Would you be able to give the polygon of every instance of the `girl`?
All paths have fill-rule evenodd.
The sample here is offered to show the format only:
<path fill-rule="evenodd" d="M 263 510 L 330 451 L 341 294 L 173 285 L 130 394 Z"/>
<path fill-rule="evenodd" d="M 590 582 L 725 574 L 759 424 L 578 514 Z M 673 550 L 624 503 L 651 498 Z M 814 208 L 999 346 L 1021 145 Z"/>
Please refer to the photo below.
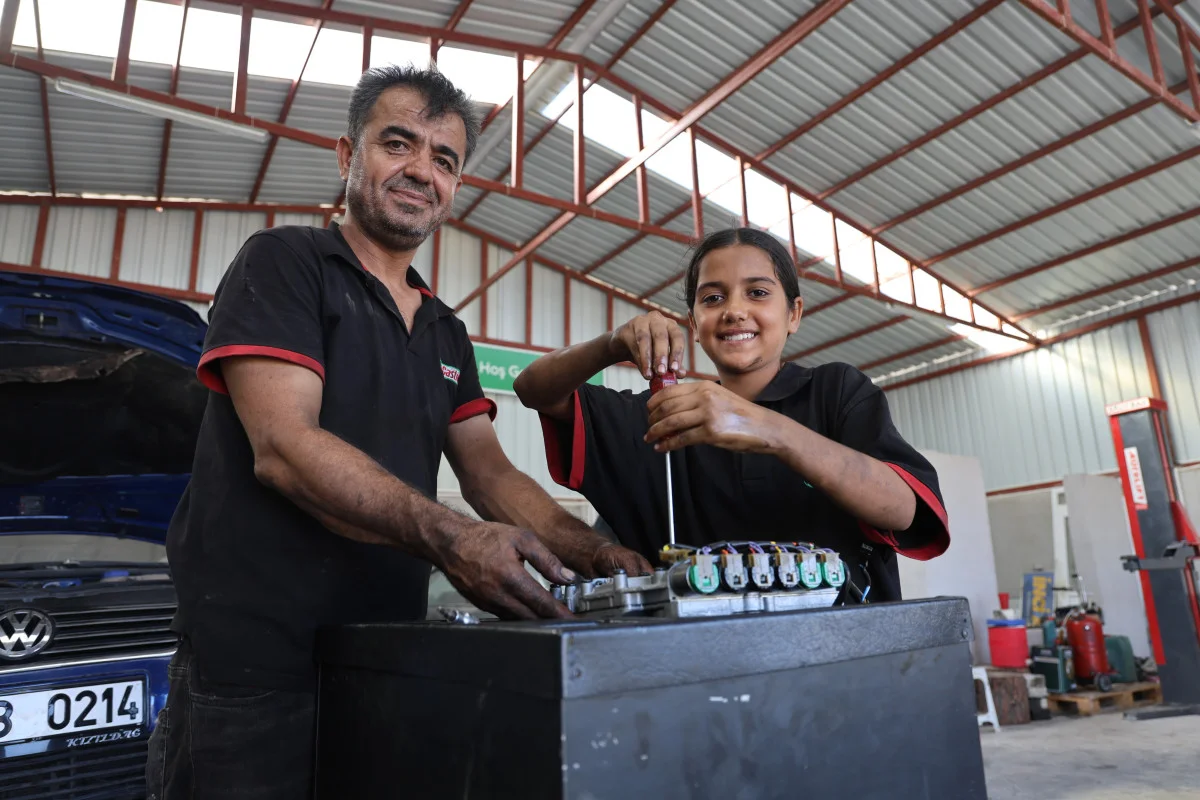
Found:
<path fill-rule="evenodd" d="M 895 430 L 883 392 L 856 368 L 838 362 L 807 369 L 781 358 L 788 336 L 798 330 L 803 308 L 795 265 L 785 246 L 769 233 L 742 227 L 710 233 L 694 251 L 685 276 L 685 295 L 695 339 L 715 365 L 721 382 L 693 382 L 635 394 L 587 384 L 588 377 L 613 364 L 632 360 L 647 378 L 671 372 L 681 374 L 685 347 L 684 330 L 656 311 L 635 318 L 608 335 L 546 355 L 524 370 L 513 386 L 523 403 L 541 413 L 549 468 L 556 481 L 585 495 L 623 544 L 653 560 L 667 539 L 665 458 L 671 458 L 678 542 L 697 546 L 728 540 L 806 541 L 837 550 L 850 565 L 859 598 L 867 586 L 872 601 L 901 599 L 895 552 L 923 561 L 942 554 L 950 542 L 935 469 Z"/>

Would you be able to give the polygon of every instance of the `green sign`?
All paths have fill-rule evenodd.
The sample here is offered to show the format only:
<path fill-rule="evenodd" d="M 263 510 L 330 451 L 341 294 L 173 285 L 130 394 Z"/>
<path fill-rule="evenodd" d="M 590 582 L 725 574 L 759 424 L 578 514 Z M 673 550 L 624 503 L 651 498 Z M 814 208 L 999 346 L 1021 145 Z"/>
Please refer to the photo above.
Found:
<path fill-rule="evenodd" d="M 512 393 L 514 381 L 521 371 L 545 353 L 535 351 L 477 343 L 473 343 L 480 383 L 483 390 L 487 392 L 497 392 Z M 603 385 L 603 372 L 587 380 L 590 384 Z"/>

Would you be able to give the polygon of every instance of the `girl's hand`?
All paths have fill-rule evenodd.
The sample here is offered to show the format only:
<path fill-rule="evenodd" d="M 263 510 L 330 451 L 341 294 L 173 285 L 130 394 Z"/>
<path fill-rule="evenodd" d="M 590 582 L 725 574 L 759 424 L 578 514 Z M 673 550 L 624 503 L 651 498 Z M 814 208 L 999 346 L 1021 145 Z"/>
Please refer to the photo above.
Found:
<path fill-rule="evenodd" d="M 670 371 L 683 376 L 682 368 L 686 344 L 682 328 L 674 321 L 654 310 L 646 314 L 635 317 L 611 333 L 610 352 L 618 362 L 626 360 L 632 361 L 647 380 L 651 379 L 654 374 L 663 374 Z"/>
<path fill-rule="evenodd" d="M 772 451 L 778 427 L 775 413 L 744 399 L 715 383 L 706 381 L 666 387 L 651 398 L 648 404 L 650 427 L 644 440 L 654 444 L 657 452 L 666 452 L 697 444 L 706 444 L 734 451 L 763 453 Z"/>

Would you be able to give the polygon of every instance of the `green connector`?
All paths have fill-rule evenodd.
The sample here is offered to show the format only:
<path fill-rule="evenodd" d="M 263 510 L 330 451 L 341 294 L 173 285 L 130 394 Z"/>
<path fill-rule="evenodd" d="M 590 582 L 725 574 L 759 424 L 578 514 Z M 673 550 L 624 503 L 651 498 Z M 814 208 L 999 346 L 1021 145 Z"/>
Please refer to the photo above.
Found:
<path fill-rule="evenodd" d="M 821 585 L 822 579 L 822 566 L 817 560 L 815 554 L 804 554 L 800 561 L 799 567 L 800 579 L 801 583 L 808 589 L 816 589 Z"/>
<path fill-rule="evenodd" d="M 830 586 L 836 588 L 842 586 L 846 579 L 845 563 L 838 558 L 827 560 L 821 563 L 821 573 L 826 583 Z"/>
<path fill-rule="evenodd" d="M 694 563 L 688 567 L 687 576 L 689 585 L 697 592 L 703 594 L 712 594 L 718 590 L 720 581 L 716 570 L 710 559 L 704 569 Z"/>

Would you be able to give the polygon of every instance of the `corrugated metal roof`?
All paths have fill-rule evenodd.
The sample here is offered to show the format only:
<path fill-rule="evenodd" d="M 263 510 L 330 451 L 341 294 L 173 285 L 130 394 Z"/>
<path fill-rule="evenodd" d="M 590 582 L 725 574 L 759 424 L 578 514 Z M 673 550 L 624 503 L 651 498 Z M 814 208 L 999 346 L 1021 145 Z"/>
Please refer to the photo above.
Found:
<path fill-rule="evenodd" d="M 57 189 L 66 193 L 101 192 L 110 194 L 151 195 L 155 190 L 159 168 L 162 121 L 143 114 L 68 95 L 55 90 L 53 81 L 47 84 Z M 130 71 L 131 82 L 159 91 L 167 91 L 169 74 L 150 65 L 134 64 Z M 48 53 L 47 58 L 51 63 L 82 71 L 98 71 L 108 59 Z"/>
<path fill-rule="evenodd" d="M 1076 43 L 1014 2 L 1006 1 L 770 158 L 770 165 L 808 191 L 825 190 L 1077 49 Z M 835 194 L 829 204 L 865 227 L 875 226 L 1144 99 L 1144 91 L 1096 57 L 1087 56 Z M 975 0 L 914 0 L 905 3 L 853 1 L 703 119 L 701 124 L 751 154 L 761 151 L 979 6 Z M 1195 146 L 1179 116 L 1158 105 L 894 227 L 881 238 L 925 259 Z M 679 0 L 618 63 L 614 71 L 674 109 L 685 109 L 818 3 L 814 0 L 779 0 L 765 5 L 741 0 Z M 936 271 L 964 288 L 975 287 L 1200 205 L 1200 160 L 1192 160 L 938 263 Z M 163 121 L 50 92 L 58 184 L 61 191 L 152 194 L 157 183 Z M 1195 219 L 1067 263 L 982 296 L 1004 314 L 1020 312 L 1200 255 Z M 682 270 L 686 246 L 651 237 L 630 245 L 635 231 L 590 219 L 577 219 L 541 249 L 546 256 L 575 268 L 590 265 L 608 252 L 624 249 L 595 276 L 639 295 Z M 165 194 L 242 201 L 249 195 L 267 146 L 177 124 L 171 137 Z M 36 77 L 0 69 L 0 96 L 8 113 L 0 123 L 8 148 L 0 156 L 0 188 L 36 191 L 47 189 Z M 459 24 L 459 31 L 543 45 L 575 10 L 578 0 L 475 0 Z M 280 140 L 258 197 L 260 201 L 330 203 L 341 190 L 332 155 L 311 146 Z M 814 356 L 866 363 L 946 336 L 946 322 L 918 314 L 916 319 Z M 565 198 L 572 196 L 572 133 L 559 126 L 525 158 L 525 188 Z M 522 242 L 559 214 L 557 210 L 493 194 L 467 220 L 507 241 Z M 348 87 L 301 83 L 287 124 L 333 137 L 344 131 Z M 1035 327 L 1111 313 L 1193 278 L 1193 271 L 1145 281 L 1028 320 Z M 899 312 L 862 298 L 806 319 L 796 342 L 828 341 Z M 335 0 L 335 9 L 429 25 L 445 25 L 459 0 L 419 0 L 401 5 L 377 0 Z M 604 64 L 659 6 L 657 0 L 630 0 L 584 52 Z M 228 73 L 183 69 L 180 96 L 228 108 L 233 78 Z M 247 113 L 274 121 L 291 82 L 251 76 Z M 651 172 L 650 215 L 654 221 L 688 201 L 688 191 Z M 637 217 L 636 182 L 630 178 L 597 203 L 603 211 Z M 1163 16 L 1155 22 L 1169 81 L 1183 78 L 1171 22 Z M 592 186 L 624 158 L 589 140 L 587 179 Z M 469 170 L 501 181 L 507 170 L 509 146 L 503 141 Z M 140 85 L 164 91 L 171 73 L 167 66 L 134 63 L 130 79 Z M 107 77 L 110 59 L 51 53 L 51 61 Z M 564 79 L 528 99 L 526 135 L 530 138 L 548 122 L 536 111 Z M 1150 69 L 1140 31 L 1121 38 L 1118 51 L 1145 71 Z M 889 371 L 973 347 L 959 342 L 880 367 Z M 708 229 L 734 223 L 736 215 L 709 201 L 704 210 Z M 810 307 L 837 296 L 837 290 L 809 283 L 803 287 Z M 1075 19 L 1098 35 L 1093 3 L 1072 4 Z M 1118 21 L 1137 17 L 1136 0 L 1108 0 Z M 607 6 L 598 1 L 572 33 L 579 35 Z M 1191 20 L 1200 20 L 1200 0 L 1187 0 L 1177 8 Z M 653 298 L 681 312 L 675 286 Z M 690 235 L 689 209 L 667 226 Z M 468 186 L 456 205 L 464 211 L 480 194 Z M 492 123 L 502 132 L 511 127 L 507 110 Z"/>
<path fill-rule="evenodd" d="M 0 149 L 0 190 L 49 191 L 49 182 L 39 85 L 40 78 L 30 74 L 6 69 L 0 71 L 0 108 L 4 109 L 3 119 L 0 124 L 4 139 L 4 147 Z"/>

